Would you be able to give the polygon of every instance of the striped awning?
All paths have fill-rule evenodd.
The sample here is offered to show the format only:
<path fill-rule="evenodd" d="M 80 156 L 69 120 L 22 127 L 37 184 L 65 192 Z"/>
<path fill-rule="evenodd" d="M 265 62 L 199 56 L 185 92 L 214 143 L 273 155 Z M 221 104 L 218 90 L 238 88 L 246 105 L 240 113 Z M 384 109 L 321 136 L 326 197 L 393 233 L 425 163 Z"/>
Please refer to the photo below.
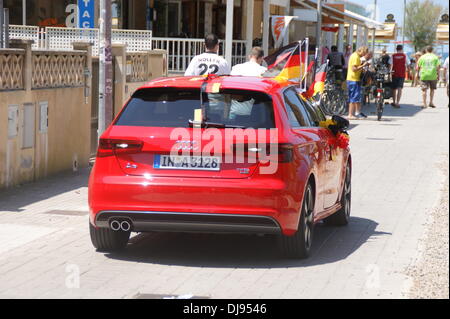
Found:
<path fill-rule="evenodd" d="M 438 41 L 449 41 L 449 24 L 447 23 L 442 23 L 438 25 L 436 33 L 436 37 Z"/>

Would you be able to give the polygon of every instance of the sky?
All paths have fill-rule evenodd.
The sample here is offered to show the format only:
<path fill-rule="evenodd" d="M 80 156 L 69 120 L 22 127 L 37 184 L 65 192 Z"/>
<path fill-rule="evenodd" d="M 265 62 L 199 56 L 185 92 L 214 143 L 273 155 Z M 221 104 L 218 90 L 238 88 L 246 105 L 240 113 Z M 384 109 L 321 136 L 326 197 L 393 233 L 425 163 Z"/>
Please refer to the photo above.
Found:
<path fill-rule="evenodd" d="M 388 13 L 392 13 L 393 14 L 398 25 L 402 28 L 403 22 L 403 14 L 404 0 L 377 0 L 377 8 L 378 6 L 377 15 L 377 20 L 383 23 Z M 361 5 L 366 6 L 367 11 L 372 11 L 374 0 L 350 0 L 353 2 L 357 3 Z M 434 3 L 439 4 L 448 10 L 449 6 L 448 0 L 433 0 Z M 413 48 L 407 46 L 405 52 L 412 52 Z M 448 53 L 449 49 L 448 45 L 446 45 L 443 50 Z M 393 50 L 394 46 L 392 44 L 391 47 L 388 47 L 389 50 Z M 399 39 L 401 42 L 401 32 L 399 32 Z M 441 48 L 437 48 L 439 51 L 440 54 Z"/>

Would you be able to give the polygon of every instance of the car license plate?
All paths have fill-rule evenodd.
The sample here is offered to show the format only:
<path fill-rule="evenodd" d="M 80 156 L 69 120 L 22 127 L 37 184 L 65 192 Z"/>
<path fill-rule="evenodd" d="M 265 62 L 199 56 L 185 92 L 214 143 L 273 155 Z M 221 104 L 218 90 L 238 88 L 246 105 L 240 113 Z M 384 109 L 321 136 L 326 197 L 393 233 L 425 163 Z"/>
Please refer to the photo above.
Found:
<path fill-rule="evenodd" d="M 201 156 L 182 156 L 160 155 L 154 155 L 154 169 L 167 169 L 190 170 L 201 170 L 216 171 L 220 171 L 221 157 Z"/>

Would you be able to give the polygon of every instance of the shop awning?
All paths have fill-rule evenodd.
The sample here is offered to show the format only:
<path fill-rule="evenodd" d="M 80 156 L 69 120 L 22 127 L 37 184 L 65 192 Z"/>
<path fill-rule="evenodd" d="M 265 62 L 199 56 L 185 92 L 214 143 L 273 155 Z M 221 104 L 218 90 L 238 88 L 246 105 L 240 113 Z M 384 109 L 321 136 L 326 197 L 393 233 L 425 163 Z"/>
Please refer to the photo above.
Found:
<path fill-rule="evenodd" d="M 345 10 L 345 14 L 353 19 L 363 22 L 367 28 L 368 27 L 370 29 L 380 29 L 378 30 L 384 29 L 385 25 L 384 24 L 371 19 L 360 15 L 348 10 Z"/>
<path fill-rule="evenodd" d="M 341 10 L 336 7 L 338 5 L 328 4 L 322 4 L 322 13 L 324 17 L 335 20 L 336 21 L 332 23 L 351 23 L 364 26 L 370 29 L 384 29 L 384 24 L 360 15 L 348 10 Z M 297 6 L 299 5 L 309 9 L 317 9 L 317 2 L 314 0 L 291 0 L 291 6 Z"/>
<path fill-rule="evenodd" d="M 438 25 L 436 33 L 436 39 L 439 41 L 449 41 L 449 24 L 447 23 L 440 23 L 442 24 L 438 24 Z"/>
<path fill-rule="evenodd" d="M 386 40 L 384 41 L 392 40 L 396 40 L 397 38 L 398 31 L 398 27 L 396 23 L 384 23 L 384 28 L 380 30 L 381 29 L 377 29 L 375 32 L 375 40 Z M 372 38 L 372 34 L 369 34 L 369 38 Z"/>

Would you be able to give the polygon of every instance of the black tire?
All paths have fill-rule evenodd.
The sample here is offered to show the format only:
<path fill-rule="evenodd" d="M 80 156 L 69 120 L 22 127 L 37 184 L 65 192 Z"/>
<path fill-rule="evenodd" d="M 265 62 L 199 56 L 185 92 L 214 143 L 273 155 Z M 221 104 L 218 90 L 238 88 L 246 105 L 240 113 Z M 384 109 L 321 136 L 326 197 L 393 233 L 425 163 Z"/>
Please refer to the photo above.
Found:
<path fill-rule="evenodd" d="M 382 117 L 384 108 L 384 103 L 383 98 L 380 98 L 378 102 L 377 103 L 377 120 L 380 121 Z"/>
<path fill-rule="evenodd" d="M 344 93 L 341 91 L 339 94 L 338 103 L 337 114 L 339 115 L 343 115 L 347 110 L 347 99 Z"/>
<path fill-rule="evenodd" d="M 313 215 L 314 207 L 314 193 L 311 184 L 308 184 L 305 191 L 300 213 L 298 231 L 292 236 L 281 235 L 280 242 L 282 251 L 285 256 L 289 258 L 303 259 L 308 257 L 311 249 L 314 225 Z"/>
<path fill-rule="evenodd" d="M 99 251 L 109 252 L 118 251 L 124 249 L 126 246 L 130 237 L 131 232 L 118 231 L 114 231 L 110 229 L 106 228 L 95 228 L 90 222 L 89 224 L 91 241 L 94 247 Z"/>
<path fill-rule="evenodd" d="M 325 219 L 324 222 L 329 225 L 336 226 L 344 226 L 348 224 L 350 219 L 351 207 L 351 168 L 350 163 L 347 163 L 344 184 L 344 188 L 342 193 L 341 200 L 340 200 L 342 208 L 336 212 Z"/>

